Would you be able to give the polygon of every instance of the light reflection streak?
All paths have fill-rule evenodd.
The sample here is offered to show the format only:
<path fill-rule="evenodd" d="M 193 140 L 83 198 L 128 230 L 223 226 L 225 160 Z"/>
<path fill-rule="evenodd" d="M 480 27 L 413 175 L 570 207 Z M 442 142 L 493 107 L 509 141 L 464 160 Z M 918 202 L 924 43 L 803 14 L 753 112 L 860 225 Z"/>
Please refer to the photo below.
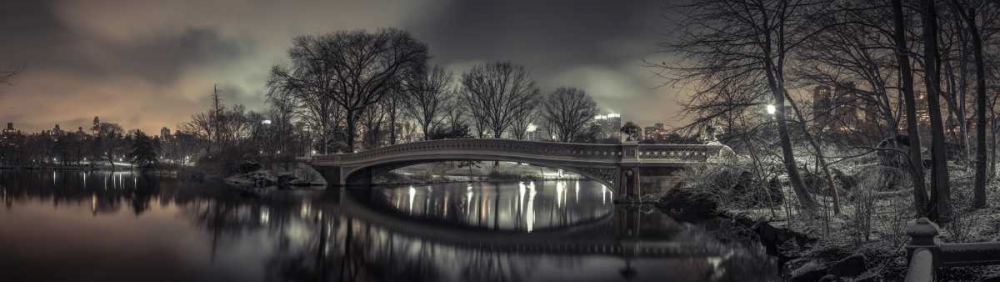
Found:
<path fill-rule="evenodd" d="M 575 202 L 579 202 L 580 185 L 579 181 L 576 181 L 575 184 Z"/>
<path fill-rule="evenodd" d="M 410 186 L 409 189 L 408 193 L 409 197 L 409 213 L 412 214 L 413 212 L 413 204 L 415 196 L 416 190 L 414 187 Z"/>
<path fill-rule="evenodd" d="M 535 220 L 534 202 L 537 192 L 534 186 L 534 182 L 531 182 L 529 197 L 526 215 L 526 229 L 529 233 L 533 231 Z"/>

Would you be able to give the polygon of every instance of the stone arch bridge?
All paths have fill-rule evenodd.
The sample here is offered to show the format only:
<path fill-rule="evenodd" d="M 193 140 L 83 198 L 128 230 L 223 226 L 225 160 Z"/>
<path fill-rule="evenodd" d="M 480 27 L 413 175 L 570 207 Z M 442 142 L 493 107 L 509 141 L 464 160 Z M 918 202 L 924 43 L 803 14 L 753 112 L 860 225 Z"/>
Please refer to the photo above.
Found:
<path fill-rule="evenodd" d="M 566 170 L 600 182 L 615 192 L 615 199 L 628 200 L 650 193 L 642 191 L 641 183 L 642 175 L 668 175 L 675 171 L 688 167 L 723 162 L 734 156 L 731 149 L 722 144 L 596 144 L 525 141 L 501 139 L 449 139 L 399 144 L 356 153 L 313 156 L 309 161 L 311 166 L 319 170 L 330 185 L 351 186 L 372 184 L 373 176 L 399 168 L 422 163 L 445 161 L 510 161 Z"/>

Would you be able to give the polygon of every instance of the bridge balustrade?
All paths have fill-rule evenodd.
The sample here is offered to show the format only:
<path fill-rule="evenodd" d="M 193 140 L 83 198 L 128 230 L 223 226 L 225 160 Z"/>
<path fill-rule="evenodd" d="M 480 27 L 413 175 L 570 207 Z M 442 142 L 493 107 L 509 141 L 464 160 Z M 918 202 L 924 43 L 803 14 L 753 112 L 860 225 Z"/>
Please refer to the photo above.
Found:
<path fill-rule="evenodd" d="M 945 243 L 939 237 L 940 231 L 938 226 L 926 218 L 921 218 L 914 221 L 907 229 L 907 235 L 911 236 L 911 241 L 907 247 L 909 263 L 905 281 L 914 282 L 933 281 L 937 269 L 944 267 L 956 267 L 990 265 L 1000 265 L 1000 242 L 964 243 Z"/>
<path fill-rule="evenodd" d="M 318 162 L 349 163 L 375 159 L 394 155 L 451 151 L 494 152 L 509 154 L 520 154 L 559 158 L 582 159 L 593 161 L 618 162 L 622 161 L 655 160 L 674 160 L 684 162 L 705 162 L 718 154 L 722 146 L 685 144 L 590 144 L 525 141 L 501 139 L 450 139 L 446 140 L 425 141 L 401 144 L 348 154 L 339 154 L 315 156 L 313 160 Z"/>

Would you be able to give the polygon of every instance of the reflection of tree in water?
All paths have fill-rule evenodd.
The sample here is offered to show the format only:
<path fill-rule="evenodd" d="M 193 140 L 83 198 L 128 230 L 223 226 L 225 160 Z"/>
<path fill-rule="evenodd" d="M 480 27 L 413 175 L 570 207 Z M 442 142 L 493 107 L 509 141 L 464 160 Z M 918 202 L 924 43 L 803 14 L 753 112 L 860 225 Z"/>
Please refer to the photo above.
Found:
<path fill-rule="evenodd" d="M 130 208 L 138 217 L 152 210 L 174 212 L 210 236 L 212 256 L 218 251 L 229 252 L 226 242 L 248 242 L 248 238 L 266 235 L 269 241 L 260 246 L 269 256 L 264 262 L 266 281 L 519 281 L 529 279 L 538 272 L 550 271 L 541 267 L 541 261 L 560 271 L 578 269 L 585 260 L 580 256 L 559 256 L 531 255 L 488 247 L 460 246 L 415 236 L 407 230 L 392 229 L 390 225 L 350 218 L 335 211 L 337 199 L 325 198 L 336 194 L 311 195 L 291 201 L 261 200 L 236 196 L 225 189 L 174 181 L 136 178 L 126 174 L 47 173 L 0 174 L 0 197 L 9 206 L 24 201 L 40 201 L 46 205 L 69 204 L 92 208 L 95 216 L 124 213 Z M 706 231 L 683 228 L 678 234 L 676 221 L 639 211 L 617 209 L 612 233 L 604 227 L 594 228 L 610 236 L 588 234 L 580 236 L 595 239 L 627 235 L 636 240 L 665 238 L 696 245 L 713 246 L 734 251 L 714 264 L 702 259 L 692 259 L 675 271 L 687 271 L 717 281 L 734 281 L 758 277 L 762 269 L 775 269 L 768 256 L 750 246 L 733 246 L 724 240 L 705 239 Z M 511 213 L 516 217 L 524 217 L 530 201 L 497 202 L 495 198 L 465 198 L 456 196 L 440 199 L 448 208 L 447 216 L 467 216 L 468 202 L 472 202 L 481 211 L 486 204 L 493 211 L 486 220 L 495 226 L 497 210 Z M 550 220 L 556 227 L 578 218 L 555 198 L 549 201 L 539 199 L 535 202 L 538 219 Z M 703 273 L 709 263 L 716 270 Z M 159 200 L 162 210 L 150 205 Z M 736 242 L 747 241 L 741 238 L 732 238 Z"/>
<path fill-rule="evenodd" d="M 461 277 L 461 281 L 489 281 L 494 282 L 521 281 L 528 277 L 532 271 L 536 259 L 528 259 L 532 257 L 518 256 L 514 253 L 486 250 L 469 250 L 467 253 L 468 258 L 462 261 L 467 262 L 462 266 Z"/>
<path fill-rule="evenodd" d="M 265 264 L 268 281 L 446 281 L 446 271 L 457 270 L 458 279 L 462 281 L 522 281 L 530 275 L 537 259 L 519 256 L 512 252 L 460 248 L 412 237 L 360 220 L 343 216 L 336 216 L 319 220 L 314 218 L 306 225 L 300 226 L 308 229 L 308 235 L 299 242 L 279 242 L 277 250 Z"/>
<path fill-rule="evenodd" d="M 150 209 L 150 203 L 160 192 L 160 180 L 153 178 L 149 178 L 127 172 L 85 172 L 73 171 L 65 172 L 43 171 L 33 171 L 29 172 L 6 172 L 0 173 L 0 183 L 4 183 L 0 190 L 4 202 L 7 209 L 11 209 L 14 202 L 33 201 L 51 202 L 56 207 L 66 204 L 73 205 L 86 205 L 91 207 L 93 215 L 119 212 L 123 206 L 130 207 L 136 215 L 140 215 Z"/>
<path fill-rule="evenodd" d="M 387 232 L 383 229 L 369 225 L 362 221 L 341 216 L 328 219 L 314 220 L 307 238 L 297 247 L 279 247 L 277 252 L 265 264 L 268 281 L 398 281 L 401 277 L 408 281 L 440 281 L 435 263 L 435 251 L 422 243 L 409 240 L 399 240 L 397 235 Z M 413 252 L 417 253 L 415 257 L 406 255 Z"/>

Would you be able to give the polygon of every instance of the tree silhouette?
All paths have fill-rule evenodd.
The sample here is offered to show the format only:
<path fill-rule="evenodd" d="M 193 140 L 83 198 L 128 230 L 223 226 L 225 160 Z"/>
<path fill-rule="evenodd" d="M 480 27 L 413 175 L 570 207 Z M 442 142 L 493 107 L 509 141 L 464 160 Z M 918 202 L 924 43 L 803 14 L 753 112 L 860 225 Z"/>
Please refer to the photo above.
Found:
<path fill-rule="evenodd" d="M 553 130 L 560 142 L 573 142 L 584 130 L 585 125 L 593 119 L 597 112 L 597 106 L 593 99 L 582 90 L 574 88 L 561 87 L 545 98 L 541 109 L 542 115 Z"/>
<path fill-rule="evenodd" d="M 535 106 L 539 95 L 539 91 L 523 66 L 513 64 L 509 62 L 495 62 L 487 64 L 476 66 L 464 74 L 461 79 L 463 100 L 469 109 L 476 124 L 477 135 L 481 138 L 485 136 L 487 131 L 491 132 L 493 138 L 501 138 L 506 131 L 514 124 L 519 115 L 526 113 L 526 108 Z"/>
<path fill-rule="evenodd" d="M 292 62 L 292 67 L 275 66 L 272 70 L 268 85 L 272 92 L 307 97 L 320 97 L 331 100 L 343 110 L 348 136 L 346 140 L 349 150 L 353 150 L 359 120 L 366 109 L 379 102 L 391 91 L 397 88 L 408 73 L 423 71 L 429 58 L 427 45 L 412 38 L 408 32 L 395 29 L 381 29 L 375 32 L 359 31 L 344 31 L 318 36 L 302 36 L 295 38 L 289 52 Z M 318 99 L 303 99 L 309 102 L 322 102 Z"/>
<path fill-rule="evenodd" d="M 407 115 L 417 121 L 424 135 L 424 140 L 430 140 L 430 135 L 435 131 L 442 121 L 446 109 L 446 105 L 452 93 L 452 85 L 453 75 L 439 66 L 435 66 L 425 74 L 415 74 L 418 76 L 410 80 L 407 88 L 408 96 L 407 105 L 404 109 Z"/>
<path fill-rule="evenodd" d="M 158 164 L 157 153 L 157 149 L 152 138 L 140 130 L 136 130 L 134 134 L 132 149 L 128 156 L 128 157 L 133 164 L 139 167 L 141 171 L 146 171 L 154 167 Z"/>

